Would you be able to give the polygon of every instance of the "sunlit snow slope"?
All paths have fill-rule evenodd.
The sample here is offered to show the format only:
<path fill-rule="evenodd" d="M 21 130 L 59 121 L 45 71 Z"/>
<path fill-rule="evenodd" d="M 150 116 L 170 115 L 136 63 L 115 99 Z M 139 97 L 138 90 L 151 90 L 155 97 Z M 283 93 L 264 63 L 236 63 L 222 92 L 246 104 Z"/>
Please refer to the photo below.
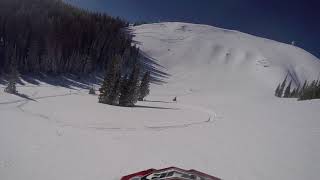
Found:
<path fill-rule="evenodd" d="M 260 89 L 272 97 L 272 90 L 288 75 L 288 80 L 292 79 L 294 84 L 298 85 L 304 82 L 305 79 L 313 80 L 318 78 L 320 74 L 320 62 L 317 58 L 305 51 L 297 47 L 266 39 L 261 38 L 235 31 L 222 29 L 204 25 L 177 23 L 168 23 L 150 24 L 134 27 L 136 36 L 135 40 L 143 43 L 142 50 L 152 57 L 158 60 L 173 76 L 169 81 L 176 83 L 181 83 L 188 87 L 192 84 L 185 82 L 192 82 L 193 88 L 199 88 L 225 91 L 243 90 L 261 93 Z"/>

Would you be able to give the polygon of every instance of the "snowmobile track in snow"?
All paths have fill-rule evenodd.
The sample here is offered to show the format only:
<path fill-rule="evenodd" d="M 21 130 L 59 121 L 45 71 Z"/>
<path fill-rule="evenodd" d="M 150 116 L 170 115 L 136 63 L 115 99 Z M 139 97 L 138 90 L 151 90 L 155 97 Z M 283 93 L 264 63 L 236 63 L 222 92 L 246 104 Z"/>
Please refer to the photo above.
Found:
<path fill-rule="evenodd" d="M 208 114 L 208 118 L 205 120 L 197 122 L 187 123 L 175 124 L 171 125 L 155 126 L 145 125 L 141 127 L 103 127 L 85 126 L 72 124 L 67 124 L 63 122 L 59 121 L 56 121 L 57 125 L 61 127 L 68 127 L 80 129 L 92 129 L 100 131 L 131 131 L 152 130 L 159 131 L 163 130 L 176 129 L 187 128 L 195 126 L 204 125 L 213 123 L 216 119 L 216 113 L 209 109 L 203 108 L 204 107 L 190 105 L 182 104 L 177 103 L 177 106 L 182 108 L 180 109 L 186 109 L 198 111 Z M 34 101 L 42 99 L 52 98 L 57 97 L 61 97 L 73 95 L 81 95 L 81 91 L 74 93 L 67 93 L 56 95 L 51 95 L 35 97 L 38 93 L 36 90 L 30 97 L 30 99 L 24 99 L 12 101 L 4 102 L 0 102 L 0 105 L 5 105 L 19 103 L 16 107 L 19 110 L 24 113 L 30 114 L 30 115 L 41 118 L 46 120 L 50 120 L 50 117 L 47 116 L 42 114 L 25 110 L 24 108 L 30 101 L 34 100 Z"/>
<path fill-rule="evenodd" d="M 60 97 L 72 95 L 75 95 L 79 93 L 67 93 L 58 95 L 53 95 L 43 96 L 31 98 L 34 100 L 46 99 L 47 98 Z M 19 103 L 27 101 L 28 101 L 30 100 L 23 99 L 21 100 L 10 101 L 4 102 L 0 102 L 0 105 L 5 105 Z"/>

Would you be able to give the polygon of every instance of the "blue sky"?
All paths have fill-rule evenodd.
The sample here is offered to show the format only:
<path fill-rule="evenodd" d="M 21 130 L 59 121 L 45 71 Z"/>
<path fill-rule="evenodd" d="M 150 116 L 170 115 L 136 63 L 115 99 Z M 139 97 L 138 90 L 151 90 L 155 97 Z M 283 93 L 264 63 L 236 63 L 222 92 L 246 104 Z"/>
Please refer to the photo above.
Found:
<path fill-rule="evenodd" d="M 282 42 L 289 43 L 294 40 L 297 46 L 301 47 L 320 58 L 320 0 L 66 0 L 83 8 L 95 11 L 105 12 L 113 16 L 118 16 L 132 22 L 139 21 L 155 22 L 164 21 L 180 21 L 185 22 L 206 24 L 228 29 L 235 29 L 247 33 L 276 40 Z"/>

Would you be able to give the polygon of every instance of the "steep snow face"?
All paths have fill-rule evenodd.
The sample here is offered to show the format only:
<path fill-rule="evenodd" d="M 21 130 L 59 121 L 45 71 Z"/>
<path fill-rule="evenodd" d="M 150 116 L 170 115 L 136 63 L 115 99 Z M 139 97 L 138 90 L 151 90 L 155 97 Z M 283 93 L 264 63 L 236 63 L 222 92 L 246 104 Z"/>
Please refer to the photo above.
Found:
<path fill-rule="evenodd" d="M 320 71 L 320 60 L 309 53 L 297 47 L 290 45 L 254 36 L 236 31 L 221 29 L 210 26 L 173 22 L 165 23 L 149 24 L 133 27 L 136 41 L 141 42 L 140 48 L 149 55 L 159 61 L 172 75 L 170 82 L 180 83 L 183 78 L 193 82 L 200 86 L 205 86 L 208 84 L 226 82 L 222 88 L 225 89 L 231 88 L 235 85 L 246 90 L 250 89 L 254 91 L 265 89 L 270 95 L 270 89 L 274 89 L 287 75 L 291 79 L 295 85 L 299 85 L 306 79 L 313 80 L 318 78 Z M 184 80 L 182 84 L 187 84 Z"/>

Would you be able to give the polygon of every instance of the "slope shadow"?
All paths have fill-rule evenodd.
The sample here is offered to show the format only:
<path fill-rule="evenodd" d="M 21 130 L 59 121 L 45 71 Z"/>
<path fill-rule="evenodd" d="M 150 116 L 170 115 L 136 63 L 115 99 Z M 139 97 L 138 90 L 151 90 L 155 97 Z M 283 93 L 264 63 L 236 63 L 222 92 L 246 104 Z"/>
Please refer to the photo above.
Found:
<path fill-rule="evenodd" d="M 32 101 L 37 102 L 36 100 L 29 97 L 28 95 L 20 93 L 15 93 L 12 95 L 15 95 L 22 98 Z"/>
<path fill-rule="evenodd" d="M 135 108 L 144 108 L 153 109 L 168 110 L 181 110 L 178 108 L 170 108 L 164 107 L 150 106 L 136 105 L 132 107 Z"/>
<path fill-rule="evenodd" d="M 157 100 L 144 100 L 144 102 L 152 102 L 165 103 L 176 103 L 174 102 L 163 101 Z"/>
<path fill-rule="evenodd" d="M 70 89 L 80 88 L 83 89 L 88 89 L 92 87 L 93 86 L 99 86 L 103 79 L 103 77 L 102 73 L 94 73 L 86 75 L 82 75 L 64 74 L 56 75 L 40 73 L 36 73 L 38 74 L 27 74 L 21 75 L 19 80 L 17 83 L 17 87 L 22 86 L 27 87 L 38 86 L 42 83 L 44 83 L 50 85 L 64 87 Z M 4 85 L 8 83 L 8 80 L 6 76 L 2 76 L 4 77 L 0 77 L 0 84 Z M 25 84 L 28 83 L 28 85 Z"/>

